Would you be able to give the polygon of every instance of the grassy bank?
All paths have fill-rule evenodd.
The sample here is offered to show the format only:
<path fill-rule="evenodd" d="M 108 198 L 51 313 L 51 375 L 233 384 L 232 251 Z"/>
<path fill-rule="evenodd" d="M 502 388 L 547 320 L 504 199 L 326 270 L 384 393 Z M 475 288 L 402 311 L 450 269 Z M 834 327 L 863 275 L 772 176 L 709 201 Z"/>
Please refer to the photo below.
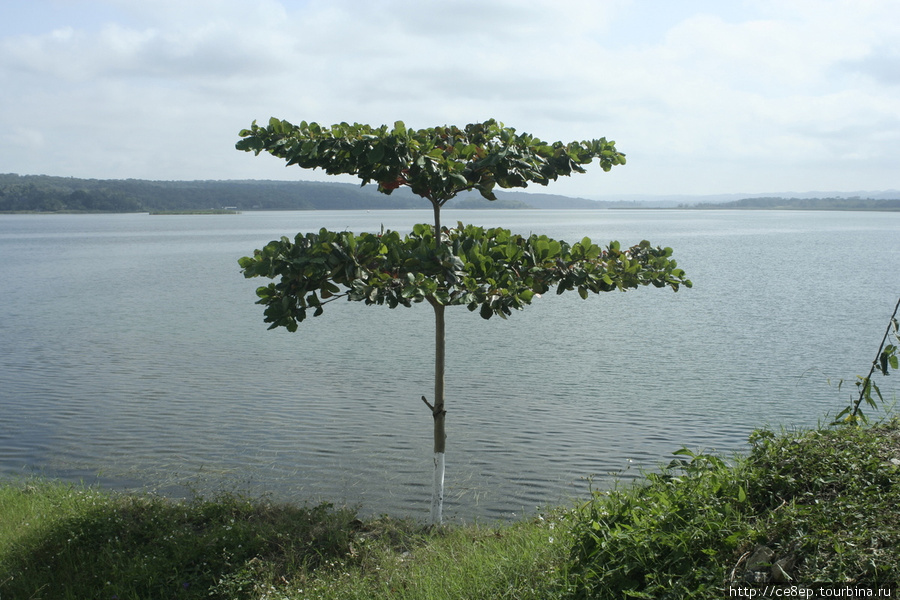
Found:
<path fill-rule="evenodd" d="M 670 468 L 648 476 L 640 485 L 592 495 L 582 506 L 562 508 L 516 524 L 456 526 L 433 532 L 413 521 L 383 518 L 360 521 L 353 511 L 330 506 L 298 507 L 230 496 L 175 502 L 156 497 L 111 494 L 92 489 L 47 482 L 10 482 L 0 485 L 0 599 L 145 598 L 299 599 L 304 598 L 515 599 L 610 598 L 719 598 L 732 585 L 769 581 L 898 584 L 900 569 L 900 422 L 869 428 L 849 427 L 792 433 L 756 432 L 749 455 L 728 464 L 718 457 L 683 452 Z"/>

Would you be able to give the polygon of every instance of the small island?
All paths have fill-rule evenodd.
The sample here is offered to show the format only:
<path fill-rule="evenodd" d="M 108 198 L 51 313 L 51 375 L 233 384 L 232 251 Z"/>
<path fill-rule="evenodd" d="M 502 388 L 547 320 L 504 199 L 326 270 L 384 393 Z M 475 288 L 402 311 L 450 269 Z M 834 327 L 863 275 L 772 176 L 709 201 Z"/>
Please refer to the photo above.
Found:
<path fill-rule="evenodd" d="M 153 216 L 160 215 L 213 215 L 228 214 L 233 215 L 242 213 L 230 207 L 220 209 L 183 210 L 175 210 L 153 211 L 149 212 L 149 215 Z"/>

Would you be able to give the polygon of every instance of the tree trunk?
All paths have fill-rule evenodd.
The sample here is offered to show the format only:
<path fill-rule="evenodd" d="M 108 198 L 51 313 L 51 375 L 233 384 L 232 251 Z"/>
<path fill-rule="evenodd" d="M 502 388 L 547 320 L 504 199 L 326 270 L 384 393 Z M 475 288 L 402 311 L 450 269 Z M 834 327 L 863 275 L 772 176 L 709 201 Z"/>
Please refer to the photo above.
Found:
<path fill-rule="evenodd" d="M 436 247 L 441 244 L 441 226 L 440 211 L 441 205 L 439 202 L 432 200 L 434 220 L 434 224 L 435 244 Z"/>
<path fill-rule="evenodd" d="M 434 404 L 431 408 L 434 421 L 434 467 L 433 490 L 431 508 L 431 525 L 436 526 L 442 525 L 442 514 L 444 494 L 445 454 L 446 433 L 445 428 L 444 391 L 445 356 L 445 306 L 431 297 L 429 300 L 434 310 L 435 318 L 435 356 L 434 389 Z M 437 200 L 431 199 L 434 211 L 434 231 L 435 247 L 438 248 L 442 242 L 440 214 L 441 205 Z"/>
<path fill-rule="evenodd" d="M 445 428 L 444 390 L 445 352 L 445 322 L 444 318 L 445 306 L 432 299 L 431 303 L 435 313 L 435 371 L 434 404 L 431 408 L 434 421 L 434 472 L 433 491 L 431 507 L 431 525 L 440 525 L 442 521 L 443 500 L 444 496 L 445 448 L 446 435 Z"/>

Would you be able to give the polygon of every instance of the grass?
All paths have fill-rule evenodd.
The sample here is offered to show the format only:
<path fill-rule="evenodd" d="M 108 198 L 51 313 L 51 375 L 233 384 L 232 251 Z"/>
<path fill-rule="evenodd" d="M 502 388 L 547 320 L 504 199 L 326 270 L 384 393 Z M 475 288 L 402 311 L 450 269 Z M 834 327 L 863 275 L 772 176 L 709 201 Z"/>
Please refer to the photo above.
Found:
<path fill-rule="evenodd" d="M 683 451 L 669 468 L 647 475 L 640 484 L 595 494 L 578 507 L 551 510 L 541 516 L 509 524 L 453 526 L 431 530 L 414 521 L 383 517 L 360 521 L 353 510 L 327 505 L 300 507 L 229 495 L 185 501 L 105 492 L 92 488 L 39 481 L 11 481 L 0 485 L 0 599 L 243 599 L 360 598 L 440 599 L 705 598 L 723 597 L 729 585 L 772 579 L 774 562 L 793 583 L 864 583 L 896 586 L 900 578 L 900 460 L 900 421 L 871 428 L 849 427 L 797 432 L 756 431 L 749 454 L 727 463 L 722 458 Z"/>
<path fill-rule="evenodd" d="M 291 575 L 301 569 L 314 570 L 334 558 L 345 554 L 355 527 L 352 512 L 331 509 L 325 505 L 309 509 L 265 504 L 231 496 L 182 503 L 149 496 L 114 495 L 72 486 L 46 483 L 21 487 L 5 486 L 0 493 L 0 522 L 4 523 L 0 541 L 0 598 L 200 598 L 219 585 L 221 580 L 256 563 L 266 563 L 269 578 Z"/>
<path fill-rule="evenodd" d="M 237 598 L 545 598 L 554 568 L 565 561 L 569 545 L 560 515 L 497 527 L 451 527 L 433 532 L 416 522 L 383 517 L 362 523 L 351 510 L 325 504 L 312 507 L 281 506 L 231 495 L 177 502 L 158 497 L 117 494 L 47 481 L 0 485 L 0 599 L 15 599 Z"/>

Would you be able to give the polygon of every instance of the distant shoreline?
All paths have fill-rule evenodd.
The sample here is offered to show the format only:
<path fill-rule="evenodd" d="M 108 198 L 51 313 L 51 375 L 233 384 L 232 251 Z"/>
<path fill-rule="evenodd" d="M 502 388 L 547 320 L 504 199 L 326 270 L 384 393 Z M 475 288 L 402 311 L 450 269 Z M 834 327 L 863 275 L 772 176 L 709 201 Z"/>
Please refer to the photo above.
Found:
<path fill-rule="evenodd" d="M 675 210 L 752 212 L 767 211 L 822 212 L 900 212 L 900 207 L 803 207 L 795 206 L 773 207 L 736 207 L 715 205 L 699 206 L 620 206 L 590 208 L 586 209 L 564 208 L 555 209 L 542 207 L 518 206 L 493 206 L 489 205 L 477 208 L 472 206 L 456 207 L 448 207 L 449 210 L 529 210 L 552 211 L 602 210 L 619 211 L 629 210 L 650 211 L 671 211 Z M 50 211 L 42 210 L 32 210 L 0 211 L 0 215 L 88 215 L 111 214 L 145 214 L 149 216 L 222 215 L 238 215 L 247 212 L 318 212 L 323 210 L 356 211 L 369 211 L 418 210 L 417 208 L 403 207 L 388 208 L 380 207 L 375 209 L 347 208 L 323 209 L 319 208 L 293 208 L 234 210 L 111 211 L 71 210 Z M 421 207 L 423 211 L 428 209 Z"/>
<path fill-rule="evenodd" d="M 753 207 L 746 206 L 740 207 L 729 206 L 722 205 L 685 206 L 663 207 L 644 207 L 640 206 L 626 207 L 609 207 L 608 210 L 715 210 L 742 211 L 795 211 L 818 212 L 900 212 L 900 206 L 872 207 L 861 206 L 855 207 L 814 207 L 792 206 L 766 207 L 765 206 Z"/>
<path fill-rule="evenodd" d="M 430 209 L 430 204 L 404 187 L 390 195 L 381 194 L 372 186 L 333 182 L 242 180 L 206 181 L 95 180 L 39 175 L 0 174 L 0 214 L 23 213 L 58 214 L 87 213 L 214 214 L 248 211 L 339 210 L 385 210 Z M 688 197 L 595 200 L 536 192 L 496 190 L 497 200 L 487 201 L 475 192 L 461 194 L 447 203 L 446 209 L 536 209 L 541 210 L 666 209 L 713 210 L 817 210 L 840 211 L 900 211 L 900 191 L 862 192 L 855 196 L 837 197 L 835 192 L 823 192 L 820 197 L 796 197 L 792 194 L 746 197 L 733 200 L 700 196 Z"/>

